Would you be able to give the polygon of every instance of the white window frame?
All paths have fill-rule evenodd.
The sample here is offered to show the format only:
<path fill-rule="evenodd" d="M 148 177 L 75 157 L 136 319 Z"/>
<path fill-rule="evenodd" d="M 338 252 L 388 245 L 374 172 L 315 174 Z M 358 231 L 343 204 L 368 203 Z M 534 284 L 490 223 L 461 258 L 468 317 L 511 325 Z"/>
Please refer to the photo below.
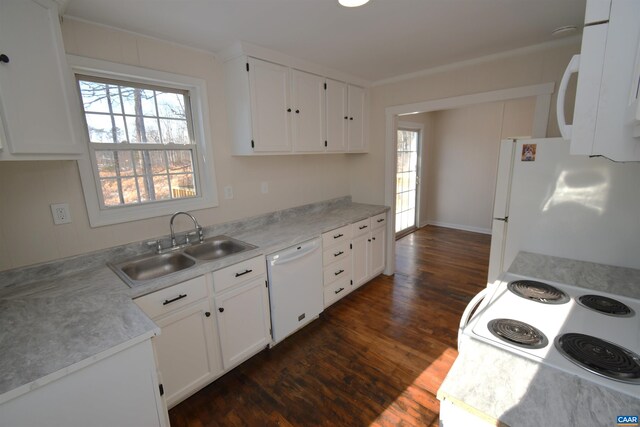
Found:
<path fill-rule="evenodd" d="M 72 55 L 67 55 L 67 61 L 74 74 L 97 77 L 122 81 L 184 90 L 189 92 L 193 134 L 197 147 L 194 154 L 194 179 L 199 185 L 200 194 L 196 197 L 101 208 L 101 191 L 99 179 L 94 173 L 89 146 L 89 135 L 85 123 L 84 136 L 85 140 L 83 156 L 78 160 L 78 164 L 90 225 L 96 227 L 144 219 L 171 214 L 177 211 L 188 211 L 214 207 L 218 206 L 217 186 L 214 167 L 213 149 L 210 132 L 208 103 L 206 82 L 202 79 L 155 70 Z"/>

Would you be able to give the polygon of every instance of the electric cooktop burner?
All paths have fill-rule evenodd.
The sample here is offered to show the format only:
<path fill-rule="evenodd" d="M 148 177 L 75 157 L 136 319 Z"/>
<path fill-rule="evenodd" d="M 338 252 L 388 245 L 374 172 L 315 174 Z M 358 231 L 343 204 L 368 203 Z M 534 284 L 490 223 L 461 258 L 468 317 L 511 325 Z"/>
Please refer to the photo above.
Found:
<path fill-rule="evenodd" d="M 488 324 L 488 329 L 493 335 L 502 340 L 511 344 L 525 348 L 534 349 L 544 348 L 548 343 L 546 336 L 541 331 L 526 323 L 511 319 L 493 319 Z"/>
<path fill-rule="evenodd" d="M 568 295 L 562 291 L 550 285 L 544 283 L 531 280 L 518 280 L 509 283 L 507 286 L 510 291 L 523 298 L 546 304 L 563 304 L 569 302 L 570 299 Z"/>
<path fill-rule="evenodd" d="M 614 299 L 603 296 L 590 294 L 579 297 L 578 303 L 585 307 L 608 315 L 620 317 L 628 317 L 633 316 L 634 313 L 632 309 L 625 304 Z"/>
<path fill-rule="evenodd" d="M 628 350 L 617 345 L 592 336 L 576 333 L 568 333 L 558 336 L 555 340 L 555 346 L 567 359 L 593 373 L 617 381 L 634 384 L 640 384 L 640 356 Z"/>

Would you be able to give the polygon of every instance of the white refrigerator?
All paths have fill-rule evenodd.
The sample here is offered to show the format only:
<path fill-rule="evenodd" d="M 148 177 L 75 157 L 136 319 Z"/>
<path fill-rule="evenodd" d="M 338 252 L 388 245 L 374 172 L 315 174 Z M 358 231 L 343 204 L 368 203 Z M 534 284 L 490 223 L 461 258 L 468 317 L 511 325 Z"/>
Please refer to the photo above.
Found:
<path fill-rule="evenodd" d="M 559 138 L 506 140 L 501 142 L 494 205 L 488 282 L 492 283 L 503 272 L 507 270 L 519 251 L 526 251 L 567 258 L 634 268 L 640 268 L 640 162 L 616 163 L 604 158 L 569 155 L 569 143 Z"/>

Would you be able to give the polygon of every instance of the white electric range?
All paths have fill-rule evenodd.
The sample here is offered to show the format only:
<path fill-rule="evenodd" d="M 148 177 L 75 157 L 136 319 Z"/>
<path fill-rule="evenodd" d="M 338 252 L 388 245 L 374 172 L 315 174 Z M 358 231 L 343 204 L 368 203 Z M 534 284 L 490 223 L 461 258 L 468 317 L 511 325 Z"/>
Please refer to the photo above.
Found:
<path fill-rule="evenodd" d="M 461 321 L 458 346 L 461 352 L 466 340 L 479 340 L 580 377 L 598 384 L 635 397 L 640 396 L 640 300 L 545 280 L 505 273 L 502 277 L 476 296 L 467 307 Z"/>

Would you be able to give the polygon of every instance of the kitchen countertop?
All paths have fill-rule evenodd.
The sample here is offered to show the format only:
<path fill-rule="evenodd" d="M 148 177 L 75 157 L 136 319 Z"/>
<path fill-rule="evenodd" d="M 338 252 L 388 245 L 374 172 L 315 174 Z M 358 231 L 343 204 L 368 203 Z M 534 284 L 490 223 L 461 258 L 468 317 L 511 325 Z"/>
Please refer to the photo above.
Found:
<path fill-rule="evenodd" d="M 471 413 L 493 419 L 512 427 L 536 427 L 543 426 L 570 427 L 599 427 L 616 425 L 616 417 L 620 415 L 636 415 L 640 413 L 640 400 L 556 369 L 533 361 L 485 343 L 468 339 L 437 393 L 439 400 L 447 399 Z M 482 375 L 478 375 L 478 366 L 482 366 Z"/>
<path fill-rule="evenodd" d="M 440 400 L 446 399 L 474 414 L 512 426 L 531 426 L 552 425 L 562 427 L 615 425 L 617 415 L 636 415 L 640 413 L 640 397 L 635 398 L 564 372 L 555 368 L 535 362 L 508 351 L 479 341 L 470 339 L 464 341 L 464 346 L 437 393 Z M 520 251 L 509 269 L 510 273 L 535 277 L 542 280 L 554 281 L 634 298 L 640 298 L 640 270 L 573 260 Z M 483 374 L 478 376 L 478 366 L 482 366 Z"/>
<path fill-rule="evenodd" d="M 158 333 L 159 329 L 137 306 L 132 299 L 262 254 L 266 255 L 318 236 L 325 232 L 388 211 L 389 207 L 354 203 L 345 197 L 206 228 L 205 237 L 224 234 L 257 246 L 257 248 L 218 260 L 198 263 L 193 267 L 151 281 L 147 284 L 130 288 L 105 265 L 106 261 L 119 261 L 151 250 L 142 242 L 0 273 L 0 373 L 0 404 L 132 345 L 145 340 Z"/>

